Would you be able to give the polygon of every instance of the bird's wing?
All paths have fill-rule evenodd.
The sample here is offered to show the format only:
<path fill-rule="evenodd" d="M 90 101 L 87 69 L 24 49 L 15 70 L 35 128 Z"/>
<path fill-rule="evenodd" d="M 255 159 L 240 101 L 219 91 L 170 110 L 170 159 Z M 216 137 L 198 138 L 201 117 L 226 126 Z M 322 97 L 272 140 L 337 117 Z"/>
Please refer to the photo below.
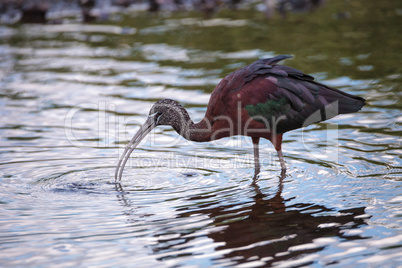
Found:
<path fill-rule="evenodd" d="M 314 78 L 296 69 L 286 66 L 275 64 L 279 61 L 291 57 L 289 56 L 278 56 L 274 58 L 259 60 L 230 74 L 221 81 L 212 94 L 209 106 L 211 114 L 221 113 L 224 108 L 229 115 L 231 109 L 240 106 L 248 111 L 250 117 L 265 117 L 272 121 L 273 116 L 276 118 L 283 118 L 278 122 L 277 131 L 283 133 L 290 130 L 306 126 L 310 124 L 328 119 L 342 113 L 349 113 L 359 111 L 364 104 L 364 99 L 354 96 L 324 85 L 314 81 Z"/>

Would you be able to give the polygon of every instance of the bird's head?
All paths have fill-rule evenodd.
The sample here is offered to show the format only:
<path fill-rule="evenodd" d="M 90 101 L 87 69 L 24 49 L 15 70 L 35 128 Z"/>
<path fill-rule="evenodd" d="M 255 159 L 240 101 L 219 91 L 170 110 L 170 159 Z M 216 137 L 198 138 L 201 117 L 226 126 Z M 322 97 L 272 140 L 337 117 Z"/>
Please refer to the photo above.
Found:
<path fill-rule="evenodd" d="M 183 106 L 176 101 L 169 99 L 164 99 L 156 102 L 152 107 L 149 112 L 148 119 L 153 120 L 155 126 L 162 125 L 169 125 L 174 127 L 179 126 L 185 123 L 190 121 L 188 114 L 185 110 Z"/>
<path fill-rule="evenodd" d="M 175 130 L 183 136 L 187 135 L 186 133 L 182 133 L 181 130 L 187 131 L 186 125 L 187 127 L 190 122 L 192 122 L 188 114 L 182 105 L 175 101 L 170 99 L 164 99 L 158 101 L 153 105 L 145 122 L 133 137 L 126 147 L 123 153 L 118 162 L 115 173 L 115 179 L 120 180 L 126 163 L 130 155 L 133 151 L 138 145 L 146 136 L 150 132 L 158 125 L 168 125 L 172 126 Z"/>

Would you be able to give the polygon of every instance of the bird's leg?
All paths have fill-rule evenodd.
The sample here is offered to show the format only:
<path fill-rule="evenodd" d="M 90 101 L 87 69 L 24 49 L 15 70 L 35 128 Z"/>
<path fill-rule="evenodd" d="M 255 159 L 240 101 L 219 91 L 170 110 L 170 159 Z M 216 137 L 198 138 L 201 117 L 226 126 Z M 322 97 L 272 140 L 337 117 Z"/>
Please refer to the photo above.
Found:
<path fill-rule="evenodd" d="M 271 141 L 273 144 L 277 152 L 279 159 L 281 167 L 282 172 L 281 173 L 283 176 L 285 172 L 286 174 L 286 167 L 281 148 L 282 146 L 282 140 L 283 134 L 280 133 L 273 136 L 272 135 Z"/>
<path fill-rule="evenodd" d="M 259 152 L 259 137 L 252 137 L 253 146 L 254 150 L 254 154 L 255 168 L 255 172 L 254 177 L 256 176 L 260 173 L 260 169 Z"/>
<path fill-rule="evenodd" d="M 282 151 L 281 149 L 277 151 L 277 152 L 279 159 L 282 171 L 283 172 L 287 171 L 286 170 L 286 167 Z"/>

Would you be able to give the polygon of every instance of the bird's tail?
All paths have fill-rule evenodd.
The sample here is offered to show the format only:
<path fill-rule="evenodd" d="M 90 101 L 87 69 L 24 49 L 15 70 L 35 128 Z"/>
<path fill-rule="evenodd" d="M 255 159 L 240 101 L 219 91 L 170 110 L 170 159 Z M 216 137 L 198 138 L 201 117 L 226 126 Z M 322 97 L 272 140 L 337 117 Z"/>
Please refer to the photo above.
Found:
<path fill-rule="evenodd" d="M 324 98 L 327 103 L 333 103 L 337 101 L 338 105 L 338 114 L 342 114 L 353 113 L 359 111 L 365 104 L 365 99 L 361 97 L 349 94 L 341 91 L 337 89 L 326 86 L 316 82 L 313 82 L 320 86 L 320 92 L 319 94 L 321 98 Z"/>

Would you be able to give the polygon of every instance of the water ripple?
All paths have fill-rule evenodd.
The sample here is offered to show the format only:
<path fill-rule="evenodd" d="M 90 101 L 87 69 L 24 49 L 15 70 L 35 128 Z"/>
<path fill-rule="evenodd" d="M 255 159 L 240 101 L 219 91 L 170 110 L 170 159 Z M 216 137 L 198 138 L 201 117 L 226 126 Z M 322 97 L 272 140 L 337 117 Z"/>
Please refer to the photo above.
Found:
<path fill-rule="evenodd" d="M 316 24 L 303 19 L 296 34 L 289 28 L 292 18 L 266 23 L 253 19 L 151 18 L 134 18 L 102 25 L 24 25 L 0 28 L 0 114 L 2 118 L 0 129 L 0 260 L 4 266 L 48 266 L 49 260 L 69 266 L 122 266 L 132 262 L 136 267 L 185 266 L 209 267 L 324 266 L 387 266 L 400 260 L 401 235 L 401 134 L 400 80 L 398 54 L 389 55 L 368 44 L 378 43 L 368 37 L 379 36 L 382 44 L 391 50 L 396 38 L 386 38 L 377 33 L 393 33 L 391 25 L 386 23 L 369 24 L 376 34 L 362 28 L 352 29 L 341 38 L 333 31 L 315 32 Z M 285 134 L 283 147 L 288 173 L 282 177 L 276 153 L 269 141 L 261 141 L 262 173 L 254 179 L 252 145 L 249 138 L 234 137 L 214 142 L 198 144 L 186 141 L 169 127 L 156 128 L 131 156 L 121 182 L 114 182 L 115 165 L 124 147 L 145 119 L 153 102 L 162 98 L 174 98 L 186 107 L 194 121 L 202 120 L 212 90 L 222 77 L 256 59 L 292 52 L 297 58 L 285 63 L 312 74 L 324 83 L 367 98 L 367 105 L 358 113 L 340 116 L 325 122 Z M 333 45 L 335 40 L 343 40 L 345 49 L 340 55 Z M 301 36 L 313 36 L 329 42 L 313 42 Z M 353 13 L 347 26 L 354 28 L 352 21 L 361 11 Z M 349 49 L 360 54 L 349 55 Z M 310 18 L 321 15 L 316 11 Z"/>

